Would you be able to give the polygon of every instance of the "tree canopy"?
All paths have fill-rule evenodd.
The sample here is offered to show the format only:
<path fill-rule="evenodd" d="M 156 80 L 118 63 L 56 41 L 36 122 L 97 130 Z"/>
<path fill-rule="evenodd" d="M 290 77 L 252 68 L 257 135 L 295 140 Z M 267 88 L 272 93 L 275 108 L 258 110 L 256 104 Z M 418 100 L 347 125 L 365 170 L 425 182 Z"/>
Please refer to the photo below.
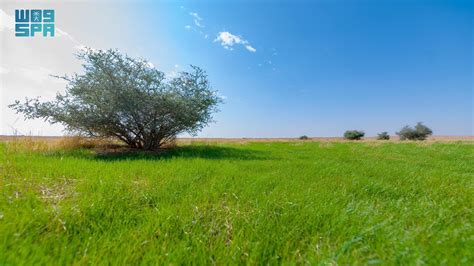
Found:
<path fill-rule="evenodd" d="M 403 127 L 400 131 L 395 133 L 400 137 L 400 140 L 425 140 L 428 136 L 432 135 L 433 131 L 422 123 L 418 122 L 413 129 L 412 127 L 408 126 Z"/>
<path fill-rule="evenodd" d="M 58 94 L 54 100 L 40 103 L 39 98 L 27 99 L 23 102 L 17 101 L 8 107 L 13 109 L 18 113 L 23 113 L 26 119 L 41 118 L 51 123 L 62 123 L 68 131 L 78 134 L 97 137 L 113 137 L 122 141 L 131 147 L 150 150 L 157 149 L 165 143 L 174 139 L 180 133 L 187 133 L 194 135 L 211 122 L 213 113 L 217 111 L 217 107 L 221 100 L 218 96 L 216 91 L 212 90 L 206 72 L 199 67 L 191 66 L 192 71 L 179 73 L 176 77 L 167 78 L 165 74 L 151 66 L 146 60 L 133 58 L 114 50 L 101 50 L 85 49 L 76 55 L 83 63 L 84 73 L 58 77 L 69 81 L 64 94 Z"/>

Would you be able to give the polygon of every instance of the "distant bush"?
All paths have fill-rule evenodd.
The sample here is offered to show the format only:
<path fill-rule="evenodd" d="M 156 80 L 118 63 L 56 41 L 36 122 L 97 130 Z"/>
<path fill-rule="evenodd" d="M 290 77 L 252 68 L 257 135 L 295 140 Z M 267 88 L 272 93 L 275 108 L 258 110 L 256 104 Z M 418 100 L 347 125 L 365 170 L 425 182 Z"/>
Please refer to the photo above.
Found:
<path fill-rule="evenodd" d="M 389 136 L 388 132 L 382 132 L 377 135 L 377 140 L 389 140 L 390 138 L 390 134 Z"/>
<path fill-rule="evenodd" d="M 308 136 L 304 135 L 302 136 L 300 136 L 299 139 L 302 140 L 309 140 L 310 138 Z"/>
<path fill-rule="evenodd" d="M 344 137 L 345 139 L 354 140 L 360 140 L 363 136 L 364 138 L 365 133 L 363 131 L 353 130 L 349 130 L 344 133 Z"/>
<path fill-rule="evenodd" d="M 400 140 L 424 140 L 433 133 L 431 129 L 424 125 L 420 122 L 418 122 L 414 128 L 411 127 L 407 125 L 408 126 L 403 127 L 400 131 L 396 133 L 400 138 Z"/>

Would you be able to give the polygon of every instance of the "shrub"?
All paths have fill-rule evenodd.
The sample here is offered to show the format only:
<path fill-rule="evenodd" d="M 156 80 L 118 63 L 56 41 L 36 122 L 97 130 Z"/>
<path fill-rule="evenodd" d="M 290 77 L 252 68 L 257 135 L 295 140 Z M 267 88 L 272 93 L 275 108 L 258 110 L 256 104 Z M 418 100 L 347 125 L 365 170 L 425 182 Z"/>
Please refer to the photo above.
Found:
<path fill-rule="evenodd" d="M 13 109 L 18 113 L 23 113 L 27 119 L 41 118 L 53 124 L 58 123 L 65 125 L 69 132 L 90 137 L 115 138 L 134 148 L 151 150 L 158 149 L 166 143 L 174 140 L 178 134 L 185 132 L 194 135 L 212 121 L 212 114 L 216 111 L 216 107 L 221 101 L 216 92 L 212 90 L 205 71 L 192 65 L 192 72 L 182 72 L 176 77 L 167 79 L 163 72 L 157 70 L 145 60 L 132 58 L 113 50 L 102 51 L 102 50 L 85 49 L 77 57 L 83 61 L 84 73 L 61 77 L 68 82 L 65 94 L 58 94 L 55 100 L 47 102 L 39 102 L 38 98 L 26 99 L 24 103 L 17 101 L 8 107 Z"/>
<path fill-rule="evenodd" d="M 13 140 L 8 142 L 7 151 L 10 152 L 14 153 L 27 152 L 37 151 L 44 152 L 50 150 L 50 146 L 48 142 L 44 139 L 36 138 L 29 136 L 22 136 L 18 137 L 14 137 Z"/>
<path fill-rule="evenodd" d="M 364 138 L 365 133 L 363 131 L 353 130 L 349 130 L 344 133 L 344 138 L 350 140 L 360 140 L 363 136 Z"/>
<path fill-rule="evenodd" d="M 424 125 L 420 122 L 418 122 L 414 128 L 411 127 L 407 125 L 408 126 L 403 127 L 400 131 L 396 133 L 400 138 L 400 140 L 424 140 L 433 133 L 431 129 Z"/>
<path fill-rule="evenodd" d="M 377 140 L 389 140 L 390 138 L 390 134 L 389 136 L 388 132 L 382 132 L 377 135 Z"/>
<path fill-rule="evenodd" d="M 302 140 L 309 140 L 310 138 L 308 136 L 304 135 L 302 136 L 300 136 L 299 139 Z"/>

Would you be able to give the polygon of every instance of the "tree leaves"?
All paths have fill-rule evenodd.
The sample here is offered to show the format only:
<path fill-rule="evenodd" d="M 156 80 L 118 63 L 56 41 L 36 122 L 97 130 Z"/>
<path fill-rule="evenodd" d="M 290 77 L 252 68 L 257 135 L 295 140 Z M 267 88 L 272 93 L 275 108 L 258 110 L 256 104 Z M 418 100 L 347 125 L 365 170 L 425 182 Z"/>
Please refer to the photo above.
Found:
<path fill-rule="evenodd" d="M 146 60 L 132 58 L 115 50 L 98 50 L 86 49 L 76 56 L 83 61 L 84 73 L 69 76 L 59 77 L 68 81 L 65 94 L 58 94 L 55 100 L 47 102 L 41 102 L 37 99 L 27 99 L 22 103 L 18 101 L 9 106 L 18 113 L 23 113 L 27 119 L 42 118 L 51 123 L 60 123 L 66 126 L 68 131 L 91 136 L 114 137 L 135 148 L 152 149 L 157 149 L 167 141 L 174 139 L 178 134 L 186 132 L 194 135 L 212 121 L 212 114 L 217 111 L 217 106 L 221 101 L 216 92 L 212 90 L 206 72 L 199 67 L 191 66 L 192 72 L 183 72 L 171 80 L 167 80 L 164 73 L 150 66 Z"/>

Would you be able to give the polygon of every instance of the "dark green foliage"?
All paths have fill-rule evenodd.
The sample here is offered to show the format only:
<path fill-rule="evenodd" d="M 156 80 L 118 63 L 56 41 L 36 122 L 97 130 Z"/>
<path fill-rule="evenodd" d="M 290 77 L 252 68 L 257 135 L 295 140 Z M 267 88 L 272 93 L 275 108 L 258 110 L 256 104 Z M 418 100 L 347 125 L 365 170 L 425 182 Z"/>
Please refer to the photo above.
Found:
<path fill-rule="evenodd" d="M 411 127 L 407 125 L 408 126 L 403 127 L 400 131 L 396 133 L 400 138 L 400 140 L 424 140 L 433 133 L 431 129 L 424 125 L 420 122 L 418 122 L 414 128 Z"/>
<path fill-rule="evenodd" d="M 310 138 L 308 136 L 304 135 L 302 136 L 300 136 L 299 139 L 302 140 L 309 140 Z"/>
<path fill-rule="evenodd" d="M 390 134 L 389 136 L 388 132 L 382 132 L 377 135 L 377 140 L 389 140 L 390 138 Z"/>
<path fill-rule="evenodd" d="M 357 130 L 349 130 L 344 133 L 344 138 L 350 140 L 360 140 L 363 136 L 364 138 L 365 132 Z"/>
<path fill-rule="evenodd" d="M 164 73 L 151 66 L 146 60 L 132 58 L 112 49 L 107 51 L 87 49 L 78 54 L 78 58 L 83 61 L 84 73 L 61 77 L 69 82 L 64 95 L 58 94 L 55 100 L 41 103 L 36 99 L 27 99 L 23 104 L 18 101 L 9 106 L 19 113 L 23 113 L 27 119 L 41 118 L 52 123 L 59 123 L 65 125 L 67 130 L 78 134 L 97 137 L 114 137 L 135 148 L 153 150 L 174 139 L 178 134 L 186 132 L 193 135 L 198 132 L 212 121 L 212 113 L 216 111 L 216 106 L 222 101 L 211 88 L 206 73 L 200 68 L 192 66 L 192 72 L 181 72 L 176 78 L 167 79 Z"/>

